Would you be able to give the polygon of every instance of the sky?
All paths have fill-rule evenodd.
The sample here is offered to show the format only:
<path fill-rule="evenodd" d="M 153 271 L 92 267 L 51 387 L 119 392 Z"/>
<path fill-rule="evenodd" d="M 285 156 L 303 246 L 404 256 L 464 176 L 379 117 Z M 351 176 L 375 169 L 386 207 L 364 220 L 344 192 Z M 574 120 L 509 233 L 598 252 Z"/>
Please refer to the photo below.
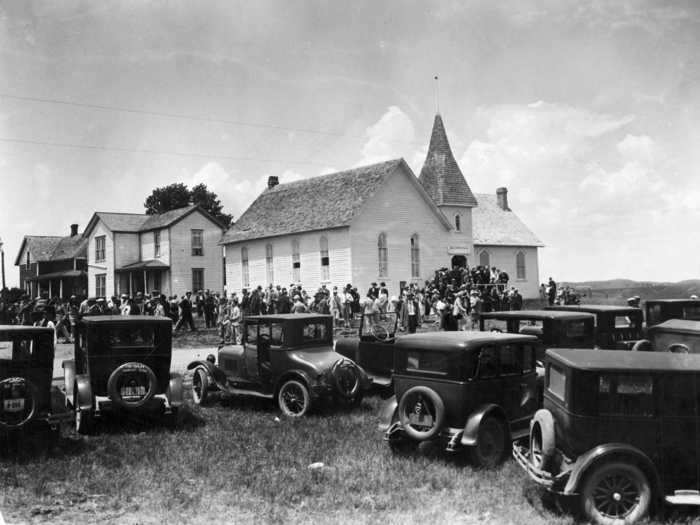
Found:
<path fill-rule="evenodd" d="M 205 184 L 219 195 L 225 211 L 239 217 L 274 175 L 287 182 L 393 158 L 404 157 L 416 174 L 421 171 L 436 110 L 441 112 L 456 159 L 474 193 L 493 193 L 499 185 L 509 188 L 509 205 L 546 245 L 540 252 L 540 277 L 568 281 L 621 278 L 660 281 L 700 278 L 700 176 L 700 3 L 641 0 L 384 1 L 314 2 L 263 1 L 61 1 L 0 0 L 0 237 L 3 241 L 8 286 L 18 285 L 18 268 L 13 266 L 23 235 L 68 235 L 70 223 L 79 223 L 81 231 L 95 211 L 144 212 L 143 202 L 154 188 L 172 183 Z"/>

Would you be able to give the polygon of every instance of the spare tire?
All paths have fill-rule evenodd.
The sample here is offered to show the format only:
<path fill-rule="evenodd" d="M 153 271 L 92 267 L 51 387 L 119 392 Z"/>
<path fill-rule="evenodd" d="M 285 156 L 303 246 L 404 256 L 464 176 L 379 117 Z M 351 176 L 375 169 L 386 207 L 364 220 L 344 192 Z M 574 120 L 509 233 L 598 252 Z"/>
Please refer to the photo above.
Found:
<path fill-rule="evenodd" d="M 335 385 L 337 391 L 341 396 L 347 400 L 352 400 L 356 398 L 360 390 L 361 384 L 361 375 L 356 364 L 350 360 L 340 359 L 332 366 L 331 372 Z"/>
<path fill-rule="evenodd" d="M 122 407 L 131 409 L 142 407 L 152 399 L 156 392 L 157 386 L 157 379 L 152 369 L 148 366 L 142 363 L 136 362 L 127 362 L 114 370 L 110 376 L 108 381 L 107 388 L 110 399 L 117 405 Z"/>
<path fill-rule="evenodd" d="M 646 339 L 642 339 L 635 342 L 631 349 L 631 351 L 652 351 L 653 349 L 652 345 L 650 341 Z"/>
<path fill-rule="evenodd" d="M 5 429 L 15 429 L 20 428 L 30 422 L 35 415 L 37 408 L 37 390 L 33 383 L 27 379 L 20 377 L 11 377 L 0 381 L 0 428 Z"/>
<path fill-rule="evenodd" d="M 435 437 L 439 432 L 444 422 L 445 416 L 445 406 L 437 392 L 427 386 L 416 386 L 407 390 L 401 397 L 398 407 L 398 415 L 404 431 L 410 438 L 420 441 L 424 441 Z"/>
<path fill-rule="evenodd" d="M 548 472 L 551 472 L 556 452 L 556 444 L 554 422 L 551 412 L 545 409 L 540 409 L 535 414 L 531 423 L 530 442 L 530 461 L 535 468 Z"/>

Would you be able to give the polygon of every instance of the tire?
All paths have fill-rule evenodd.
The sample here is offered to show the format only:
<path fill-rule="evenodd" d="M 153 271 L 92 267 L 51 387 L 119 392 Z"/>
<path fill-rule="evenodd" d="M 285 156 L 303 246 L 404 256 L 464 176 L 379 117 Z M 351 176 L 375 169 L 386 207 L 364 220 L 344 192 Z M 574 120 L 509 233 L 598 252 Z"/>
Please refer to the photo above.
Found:
<path fill-rule="evenodd" d="M 646 339 L 642 339 L 635 342 L 631 349 L 631 351 L 652 351 L 653 349 L 652 345 L 650 341 Z"/>
<path fill-rule="evenodd" d="M 81 411 L 78 396 L 78 389 L 76 384 L 74 390 L 74 397 L 73 402 L 75 413 L 75 429 L 78 434 L 85 435 L 91 435 L 94 431 L 94 418 L 91 410 L 86 411 L 82 410 Z"/>
<path fill-rule="evenodd" d="M 298 380 L 292 379 L 284 382 L 280 388 L 277 395 L 278 405 L 284 416 L 295 418 L 304 416 L 309 411 L 311 403 L 309 391 L 305 384 Z"/>
<path fill-rule="evenodd" d="M 135 362 L 129 362 L 123 364 L 114 370 L 108 379 L 107 388 L 109 396 L 113 403 L 118 406 L 129 409 L 138 408 L 147 404 L 155 395 L 158 384 L 155 374 L 152 369 L 143 363 Z M 119 386 L 119 381 L 122 376 L 132 372 L 146 375 L 148 387 L 146 393 L 136 401 L 126 400 L 122 397 Z"/>
<path fill-rule="evenodd" d="M 11 399 L 22 402 L 22 405 L 15 408 L 10 413 L 10 409 L 0 412 L 0 429 L 12 430 L 21 428 L 28 424 L 34 418 L 37 409 L 38 391 L 32 382 L 22 377 L 10 377 L 0 381 L 0 392 L 2 392 L 2 399 L 5 400 L 5 396 L 9 395 Z M 19 397 L 15 398 L 13 397 L 19 393 Z"/>
<path fill-rule="evenodd" d="M 361 402 L 362 397 L 361 391 L 361 379 L 359 371 L 354 363 L 345 359 L 341 359 L 334 364 L 331 371 L 337 393 L 350 404 L 354 403 L 355 399 L 359 396 Z"/>
<path fill-rule="evenodd" d="M 194 370 L 192 381 L 192 394 L 193 400 L 196 405 L 204 406 L 210 401 L 209 384 L 209 374 L 204 368 L 199 367 Z"/>
<path fill-rule="evenodd" d="M 506 455 L 508 434 L 504 423 L 501 419 L 494 416 L 487 416 L 480 422 L 479 426 L 476 445 L 470 448 L 469 455 L 472 463 L 479 468 L 493 468 L 500 464 L 504 459 Z"/>
<path fill-rule="evenodd" d="M 549 411 L 541 409 L 536 412 L 533 418 L 532 428 L 530 434 L 530 461 L 532 465 L 538 469 L 551 473 L 552 468 L 556 453 L 554 424 L 552 416 Z"/>
<path fill-rule="evenodd" d="M 436 436 L 439 432 L 444 422 L 445 416 L 445 409 L 443 401 L 437 393 L 433 389 L 423 386 L 416 386 L 407 390 L 402 396 L 399 402 L 398 409 L 399 419 L 407 436 L 417 441 L 423 441 L 428 440 Z M 432 417 L 432 425 L 418 425 L 411 422 L 411 415 L 415 414 L 421 417 L 425 411 L 428 415 Z"/>
<path fill-rule="evenodd" d="M 581 511 L 591 522 L 603 525 L 632 524 L 643 518 L 649 512 L 652 496 L 650 483 L 644 473 L 634 464 L 622 462 L 609 462 L 595 466 L 591 472 L 585 478 L 581 492 Z"/>

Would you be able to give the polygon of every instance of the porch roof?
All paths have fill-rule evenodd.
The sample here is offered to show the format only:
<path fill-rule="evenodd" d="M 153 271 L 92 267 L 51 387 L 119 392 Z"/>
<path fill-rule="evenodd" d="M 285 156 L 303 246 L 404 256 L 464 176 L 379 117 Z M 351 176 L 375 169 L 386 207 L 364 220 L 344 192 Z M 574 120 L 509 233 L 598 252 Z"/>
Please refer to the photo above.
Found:
<path fill-rule="evenodd" d="M 29 277 L 25 280 L 32 281 L 44 281 L 53 279 L 68 278 L 82 277 L 86 275 L 86 272 L 83 270 L 66 270 L 62 271 L 54 272 Z"/>
<path fill-rule="evenodd" d="M 115 270 L 117 272 L 124 272 L 142 270 L 165 270 L 171 268 L 160 260 L 152 259 L 150 260 L 140 261 L 123 266 Z"/>

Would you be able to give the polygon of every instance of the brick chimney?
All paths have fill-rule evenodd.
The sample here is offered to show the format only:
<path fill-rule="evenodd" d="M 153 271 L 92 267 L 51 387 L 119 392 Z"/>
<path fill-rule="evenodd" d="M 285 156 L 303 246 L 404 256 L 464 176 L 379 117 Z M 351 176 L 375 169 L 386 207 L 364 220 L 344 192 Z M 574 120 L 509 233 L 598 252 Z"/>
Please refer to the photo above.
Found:
<path fill-rule="evenodd" d="M 71 237 L 78 235 L 78 224 L 72 224 L 70 225 Z"/>
<path fill-rule="evenodd" d="M 498 206 L 505 211 L 511 211 L 508 205 L 508 199 L 507 195 L 508 191 L 506 187 L 497 188 L 496 193 Z"/>
<path fill-rule="evenodd" d="M 268 189 L 272 189 L 273 188 L 279 184 L 279 180 L 277 176 L 269 176 L 267 185 Z"/>

